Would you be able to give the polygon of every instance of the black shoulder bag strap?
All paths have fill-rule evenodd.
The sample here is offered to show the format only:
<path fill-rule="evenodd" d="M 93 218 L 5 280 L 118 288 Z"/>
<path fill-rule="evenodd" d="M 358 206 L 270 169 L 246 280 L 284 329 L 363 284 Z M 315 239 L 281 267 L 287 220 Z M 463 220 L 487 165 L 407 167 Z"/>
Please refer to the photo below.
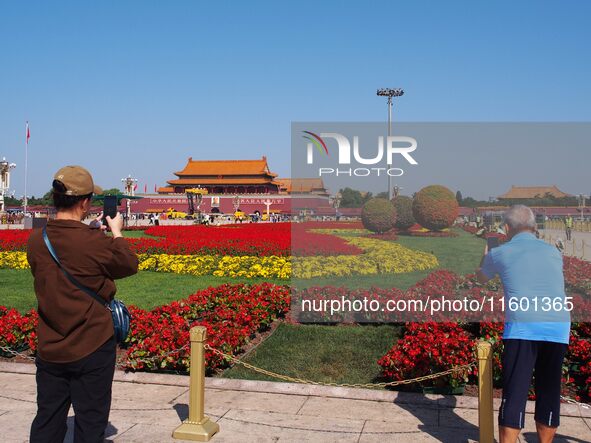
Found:
<path fill-rule="evenodd" d="M 44 227 L 42 231 L 44 241 L 53 259 L 58 266 L 63 272 L 70 282 L 97 301 L 99 303 L 105 307 L 110 310 L 109 303 L 93 291 L 79 283 L 61 264 L 49 239 L 45 227 Z"/>

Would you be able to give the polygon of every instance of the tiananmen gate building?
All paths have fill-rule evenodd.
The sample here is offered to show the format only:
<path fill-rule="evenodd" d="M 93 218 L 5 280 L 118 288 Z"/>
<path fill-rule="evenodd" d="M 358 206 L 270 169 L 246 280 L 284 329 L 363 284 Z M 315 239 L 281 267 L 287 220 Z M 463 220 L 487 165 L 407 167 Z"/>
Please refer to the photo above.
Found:
<path fill-rule="evenodd" d="M 189 158 L 184 168 L 173 174 L 177 177 L 167 181 L 167 186 L 158 188 L 156 194 L 144 195 L 140 200 L 131 200 L 131 211 L 138 213 L 158 213 L 170 208 L 185 212 L 188 210 L 187 189 L 201 188 L 207 190 L 200 207 L 200 212 L 233 214 L 236 202 L 234 198 L 239 197 L 239 208 L 248 215 L 257 211 L 262 214 L 266 212 L 268 207 L 270 212 L 279 214 L 298 215 L 304 211 L 309 215 L 335 215 L 335 210 L 329 200 L 329 194 L 321 178 L 280 178 L 270 170 L 266 156 L 260 159 L 252 160 L 195 160 Z"/>

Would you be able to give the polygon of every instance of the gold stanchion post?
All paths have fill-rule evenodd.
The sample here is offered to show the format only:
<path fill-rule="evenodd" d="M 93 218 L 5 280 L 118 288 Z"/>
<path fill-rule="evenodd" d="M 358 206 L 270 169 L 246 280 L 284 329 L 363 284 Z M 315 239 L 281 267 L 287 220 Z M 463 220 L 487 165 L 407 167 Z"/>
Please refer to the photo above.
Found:
<path fill-rule="evenodd" d="M 479 408 L 479 443 L 494 443 L 494 424 L 492 373 L 493 372 L 492 361 L 492 356 L 491 343 L 484 341 L 480 341 L 477 348 L 478 362 Z"/>
<path fill-rule="evenodd" d="M 190 355 L 190 374 L 189 407 L 189 418 L 173 431 L 172 437 L 178 439 L 197 441 L 209 441 L 213 435 L 219 431 L 219 425 L 204 415 L 205 362 L 204 355 L 204 344 L 206 337 L 206 328 L 201 326 L 191 328 L 190 333 L 191 348 Z"/>

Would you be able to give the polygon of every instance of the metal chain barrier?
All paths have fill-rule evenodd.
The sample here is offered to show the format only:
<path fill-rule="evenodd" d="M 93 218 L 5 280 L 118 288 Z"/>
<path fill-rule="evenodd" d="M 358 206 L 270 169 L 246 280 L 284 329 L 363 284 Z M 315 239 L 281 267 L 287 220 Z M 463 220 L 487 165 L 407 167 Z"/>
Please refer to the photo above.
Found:
<path fill-rule="evenodd" d="M 562 396 L 560 397 L 562 401 L 568 404 L 573 404 L 585 409 L 591 409 L 591 405 L 578 402 L 575 400 L 571 398 L 564 396 Z"/>
<path fill-rule="evenodd" d="M 460 372 L 466 372 L 475 367 L 476 363 L 472 363 L 455 367 L 448 370 L 433 374 L 418 377 L 411 379 L 387 382 L 375 383 L 345 383 L 323 382 L 313 381 L 280 374 L 257 367 L 243 361 L 229 354 L 225 353 L 205 344 L 204 348 L 234 363 L 261 374 L 274 378 L 289 382 L 314 385 L 337 387 L 360 388 L 367 388 L 390 387 L 415 383 L 430 380 Z"/>
<path fill-rule="evenodd" d="M 7 347 L 1 346 L 0 345 L 0 350 L 7 353 L 12 355 L 15 357 L 19 357 L 30 360 L 31 361 L 35 361 L 35 357 L 19 352 Z"/>
<path fill-rule="evenodd" d="M 254 366 L 235 357 L 213 348 L 205 343 L 204 348 L 232 362 L 232 363 L 241 365 L 258 373 L 289 382 L 304 384 L 338 387 L 363 388 L 372 388 L 394 386 L 416 383 L 434 379 L 459 372 L 465 372 L 475 367 L 476 363 L 457 366 L 448 370 L 411 379 L 396 381 L 376 383 L 355 383 L 351 384 L 347 383 L 321 382 L 313 381 L 279 374 Z M 146 359 L 138 358 L 133 360 L 145 363 L 150 363 L 162 359 L 180 352 L 188 348 L 191 344 L 189 343 L 182 347 L 158 356 L 151 357 Z M 4 346 L 0 346 L 0 350 L 11 355 L 32 361 L 36 358 Z M 590 405 L 578 402 L 572 398 L 561 396 L 561 400 L 568 404 L 573 404 L 586 409 L 591 409 Z M 127 355 L 118 360 L 116 366 L 119 368 L 125 368 L 127 361 Z"/>
<path fill-rule="evenodd" d="M 148 358 L 136 358 L 129 360 L 126 355 L 122 356 L 116 363 L 116 367 L 120 369 L 125 368 L 127 364 L 131 361 L 136 361 L 144 363 L 151 363 L 157 360 L 166 358 L 171 355 L 178 353 L 190 347 L 190 343 L 188 343 L 182 347 L 166 353 L 164 354 Z M 11 355 L 15 357 L 20 357 L 31 361 L 35 361 L 35 357 L 14 350 L 8 347 L 0 346 L 0 350 Z"/>

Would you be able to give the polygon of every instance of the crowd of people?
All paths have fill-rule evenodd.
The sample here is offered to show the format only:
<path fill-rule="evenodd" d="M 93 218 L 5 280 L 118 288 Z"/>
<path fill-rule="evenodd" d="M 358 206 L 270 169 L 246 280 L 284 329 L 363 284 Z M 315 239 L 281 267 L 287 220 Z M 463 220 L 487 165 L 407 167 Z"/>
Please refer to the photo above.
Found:
<path fill-rule="evenodd" d="M 24 215 L 21 211 L 20 213 L 14 212 L 5 212 L 7 213 L 0 214 L 0 224 L 7 225 L 23 224 Z"/>

